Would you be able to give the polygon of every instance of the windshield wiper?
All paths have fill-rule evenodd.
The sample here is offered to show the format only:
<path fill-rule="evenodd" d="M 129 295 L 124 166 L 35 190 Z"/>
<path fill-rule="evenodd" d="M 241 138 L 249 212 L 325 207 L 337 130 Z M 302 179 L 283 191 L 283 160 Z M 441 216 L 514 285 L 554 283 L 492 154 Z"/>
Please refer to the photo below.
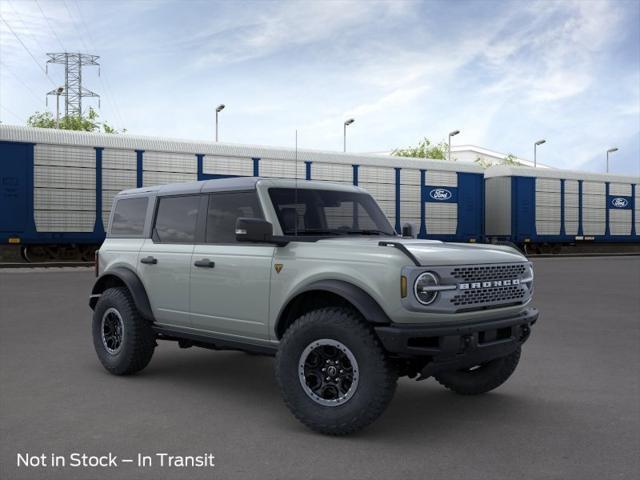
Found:
<path fill-rule="evenodd" d="M 324 229 L 326 230 L 318 229 L 306 229 L 304 230 L 299 230 L 296 232 L 288 232 L 285 234 L 294 236 L 297 232 L 297 235 L 315 235 L 319 236 L 326 235 L 345 235 L 349 233 L 348 231 L 344 230 L 334 230 Z"/>
<path fill-rule="evenodd" d="M 390 233 L 381 230 L 373 229 L 358 229 L 354 230 L 340 229 L 306 229 L 297 231 L 297 236 L 308 235 L 320 236 L 327 235 L 373 235 L 396 236 Z M 295 232 L 286 232 L 286 235 L 290 235 L 293 236 Z"/>
<path fill-rule="evenodd" d="M 357 230 L 350 230 L 346 231 L 347 234 L 364 235 L 378 235 L 393 236 L 393 234 L 381 230 L 373 229 L 361 229 Z"/>

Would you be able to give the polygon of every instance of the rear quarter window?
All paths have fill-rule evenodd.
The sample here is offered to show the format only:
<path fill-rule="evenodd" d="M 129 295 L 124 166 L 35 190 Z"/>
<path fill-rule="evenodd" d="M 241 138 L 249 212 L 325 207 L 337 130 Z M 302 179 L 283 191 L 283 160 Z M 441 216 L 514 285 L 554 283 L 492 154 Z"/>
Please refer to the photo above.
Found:
<path fill-rule="evenodd" d="M 138 197 L 136 198 L 126 198 L 117 200 L 115 206 L 110 228 L 109 235 L 121 237 L 142 237 L 143 235 L 148 202 L 148 197 Z"/>

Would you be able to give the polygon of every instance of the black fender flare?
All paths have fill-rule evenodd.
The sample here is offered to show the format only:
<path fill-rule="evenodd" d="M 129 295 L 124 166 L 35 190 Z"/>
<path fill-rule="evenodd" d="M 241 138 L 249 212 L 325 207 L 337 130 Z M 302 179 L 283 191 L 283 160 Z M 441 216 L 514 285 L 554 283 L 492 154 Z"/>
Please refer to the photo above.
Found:
<path fill-rule="evenodd" d="M 102 274 L 96 281 L 92 290 L 89 302 L 89 306 L 94 309 L 99 297 L 108 287 L 110 280 L 115 278 L 125 285 L 129 291 L 140 314 L 146 319 L 153 322 L 154 318 L 146 290 L 138 275 L 130 269 L 125 267 L 115 267 Z"/>
<path fill-rule="evenodd" d="M 343 298 L 353 305 L 362 315 L 366 321 L 377 324 L 390 324 L 392 321 L 376 301 L 365 291 L 361 288 L 348 282 L 340 280 L 333 280 L 328 279 L 314 282 L 295 292 L 287 301 L 280 311 L 277 318 L 276 327 L 281 321 L 284 314 L 291 303 L 300 295 L 312 291 L 323 291 L 335 294 Z"/>

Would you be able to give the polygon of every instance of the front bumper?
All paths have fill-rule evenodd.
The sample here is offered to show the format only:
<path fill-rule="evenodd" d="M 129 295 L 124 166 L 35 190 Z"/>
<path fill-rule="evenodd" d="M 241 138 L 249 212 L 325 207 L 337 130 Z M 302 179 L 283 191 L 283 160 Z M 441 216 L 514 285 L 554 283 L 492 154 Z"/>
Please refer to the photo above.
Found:
<path fill-rule="evenodd" d="M 508 355 L 518 349 L 530 336 L 530 327 L 537 321 L 539 313 L 537 309 L 529 307 L 516 315 L 487 321 L 448 325 L 416 325 L 406 326 L 398 324 L 374 327 L 379 339 L 387 351 L 402 357 L 418 357 L 424 360 L 425 366 L 421 373 L 423 378 L 438 372 L 469 367 Z"/>

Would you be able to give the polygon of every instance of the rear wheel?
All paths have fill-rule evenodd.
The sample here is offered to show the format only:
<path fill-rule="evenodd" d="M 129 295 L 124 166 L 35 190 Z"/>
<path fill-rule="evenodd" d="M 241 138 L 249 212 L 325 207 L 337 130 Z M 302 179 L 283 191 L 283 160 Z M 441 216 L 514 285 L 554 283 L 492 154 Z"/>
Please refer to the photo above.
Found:
<path fill-rule="evenodd" d="M 103 292 L 95 307 L 93 316 L 92 329 L 94 347 L 101 363 L 109 372 L 118 375 L 128 375 L 142 370 L 150 361 L 155 348 L 155 337 L 150 325 L 138 312 L 129 292 L 125 287 L 111 288 Z"/>
<path fill-rule="evenodd" d="M 276 376 L 286 404 L 299 421 L 317 432 L 333 435 L 343 435 L 355 432 L 370 424 L 382 414 L 393 396 L 397 381 L 397 373 L 387 358 L 372 331 L 356 312 L 346 308 L 322 308 L 303 315 L 285 332 L 276 359 Z"/>
<path fill-rule="evenodd" d="M 467 395 L 475 395 L 488 392 L 502 385 L 513 373 L 518 365 L 521 353 L 521 349 L 519 348 L 511 354 L 470 368 L 446 372 L 435 375 L 435 379 L 442 385 L 458 394 Z"/>

